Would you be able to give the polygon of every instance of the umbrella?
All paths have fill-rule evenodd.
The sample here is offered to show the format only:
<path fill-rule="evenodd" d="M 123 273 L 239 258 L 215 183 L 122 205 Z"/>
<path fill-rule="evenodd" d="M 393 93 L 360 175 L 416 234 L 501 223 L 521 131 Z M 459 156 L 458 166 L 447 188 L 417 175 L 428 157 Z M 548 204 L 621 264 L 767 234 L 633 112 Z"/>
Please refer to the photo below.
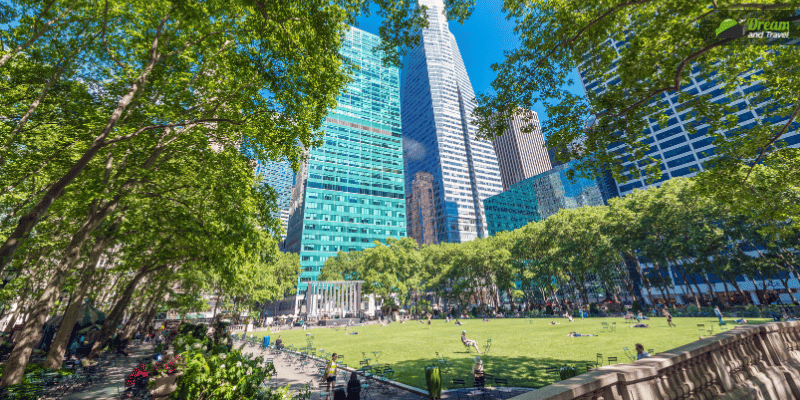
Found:
<path fill-rule="evenodd" d="M 79 334 L 87 334 L 90 332 L 99 330 L 103 327 L 101 325 L 95 324 L 88 327 L 82 329 L 77 332 Z"/>
<path fill-rule="evenodd" d="M 106 314 L 87 303 L 82 305 L 75 323 L 79 328 L 90 326 L 96 324 L 102 324 L 106 319 Z M 44 324 L 47 326 L 60 326 L 64 314 L 51 318 L 51 319 Z"/>

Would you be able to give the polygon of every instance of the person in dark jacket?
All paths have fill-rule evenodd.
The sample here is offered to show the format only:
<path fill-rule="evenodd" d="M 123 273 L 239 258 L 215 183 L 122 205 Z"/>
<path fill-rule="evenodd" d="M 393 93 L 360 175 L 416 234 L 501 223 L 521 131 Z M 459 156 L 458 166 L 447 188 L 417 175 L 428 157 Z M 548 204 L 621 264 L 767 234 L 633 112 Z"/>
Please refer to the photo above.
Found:
<path fill-rule="evenodd" d="M 350 379 L 347 386 L 347 400 L 360 400 L 361 382 L 359 381 L 357 373 L 355 371 L 351 373 Z"/>

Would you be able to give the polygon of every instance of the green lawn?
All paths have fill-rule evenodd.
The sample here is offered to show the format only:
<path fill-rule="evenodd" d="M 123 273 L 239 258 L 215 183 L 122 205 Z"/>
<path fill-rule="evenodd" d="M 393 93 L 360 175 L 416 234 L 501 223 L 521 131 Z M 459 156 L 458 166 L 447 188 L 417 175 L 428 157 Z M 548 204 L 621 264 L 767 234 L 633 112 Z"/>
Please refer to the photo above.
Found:
<path fill-rule="evenodd" d="M 633 351 L 635 343 L 642 343 L 646 349 L 653 349 L 658 353 L 695 341 L 699 336 L 697 324 L 705 324 L 707 328 L 714 327 L 715 334 L 721 331 L 716 318 L 674 318 L 675 328 L 669 328 L 664 318 L 660 317 L 646 321 L 651 328 L 630 328 L 631 322 L 618 318 L 591 318 L 570 323 L 563 319 L 554 319 L 560 325 L 549 325 L 550 319 L 496 319 L 486 322 L 476 319 L 466 320 L 464 325 L 460 326 L 434 319 L 431 327 L 413 321 L 402 324 L 392 323 L 385 327 L 378 325 L 350 328 L 358 331 L 359 335 L 348 335 L 342 328 L 337 331 L 329 328 L 311 329 L 314 348 L 345 355 L 343 362 L 352 367 L 358 367 L 364 351 L 368 357 L 373 357 L 372 351 L 381 351 L 379 362 L 394 367 L 396 380 L 420 388 L 425 388 L 424 367 L 436 362 L 435 351 L 453 363 L 451 373 L 443 373 L 443 381 L 448 388 L 452 378 L 463 378 L 470 383 L 472 360 L 476 353 L 465 349 L 460 340 L 461 329 L 467 330 L 467 337 L 480 342 L 481 352 L 488 339 L 492 339 L 491 351 L 483 356 L 485 371 L 497 377 L 507 378 L 510 386 L 527 387 L 539 387 L 551 384 L 555 378 L 543 370 L 548 367 L 559 367 L 565 364 L 579 365 L 579 373 L 585 372 L 585 363 L 596 361 L 596 353 L 602 353 L 604 358 L 617 356 L 619 362 L 628 362 L 622 347 L 627 347 Z M 281 332 L 285 344 L 306 347 L 306 332 L 299 330 Z M 616 333 L 602 329 L 601 322 L 617 324 Z M 583 334 L 597 334 L 597 337 L 566 337 L 571 330 Z M 766 322 L 767 319 L 752 319 L 750 323 Z M 733 319 L 729 319 L 726 328 L 734 327 Z M 272 334 L 272 342 L 278 337 Z"/>

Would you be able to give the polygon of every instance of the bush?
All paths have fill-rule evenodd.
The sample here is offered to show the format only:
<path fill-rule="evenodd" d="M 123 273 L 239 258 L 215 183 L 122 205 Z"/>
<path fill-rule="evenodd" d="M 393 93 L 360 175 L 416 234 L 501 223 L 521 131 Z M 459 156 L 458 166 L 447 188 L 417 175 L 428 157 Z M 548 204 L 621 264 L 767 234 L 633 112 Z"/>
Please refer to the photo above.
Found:
<path fill-rule="evenodd" d="M 636 314 L 637 313 L 644 310 L 641 304 L 638 300 L 634 300 L 632 303 L 632 313 Z"/>
<path fill-rule="evenodd" d="M 600 313 L 599 309 L 596 303 L 592 302 L 589 306 L 589 310 L 590 314 L 595 315 L 599 315 Z"/>
<path fill-rule="evenodd" d="M 577 375 L 577 372 L 575 368 L 571 366 L 566 366 L 561 367 L 559 371 L 559 374 L 560 380 L 563 380 L 571 378 Z"/>
<path fill-rule="evenodd" d="M 545 314 L 548 315 L 553 315 L 553 310 L 552 306 L 548 304 L 545 309 Z"/>

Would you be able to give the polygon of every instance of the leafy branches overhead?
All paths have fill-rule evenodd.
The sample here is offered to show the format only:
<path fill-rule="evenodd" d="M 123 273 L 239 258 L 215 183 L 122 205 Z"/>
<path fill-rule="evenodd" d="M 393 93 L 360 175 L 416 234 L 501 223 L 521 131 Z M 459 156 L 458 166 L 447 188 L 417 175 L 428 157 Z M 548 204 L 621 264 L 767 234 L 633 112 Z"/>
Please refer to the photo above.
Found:
<path fill-rule="evenodd" d="M 533 2 L 511 1 L 504 4 L 506 16 L 516 22 L 515 32 L 520 38 L 521 46 L 507 53 L 504 63 L 492 65 L 498 76 L 493 83 L 495 93 L 479 95 L 476 112 L 481 134 L 489 138 L 502 134 L 505 128 L 493 114 L 510 115 L 519 107 L 530 108 L 536 103 L 543 103 L 549 116 L 542 126 L 549 147 L 560 149 L 559 159 L 581 159 L 580 172 L 591 175 L 600 168 L 610 169 L 616 178 L 625 181 L 645 174 L 656 180 L 660 175 L 659 160 L 648 155 L 649 144 L 642 140 L 650 135 L 649 124 L 656 123 L 657 130 L 680 119 L 691 135 L 703 135 L 714 140 L 716 152 L 706 164 L 714 175 L 727 175 L 742 165 L 752 167 L 762 161 L 764 156 L 783 147 L 781 139 L 799 127 L 797 112 L 800 107 L 800 81 L 797 67 L 800 55 L 795 45 L 750 45 L 751 38 L 728 39 L 716 37 L 715 30 L 725 18 L 741 19 L 754 16 L 774 20 L 797 17 L 798 1 L 741 3 L 726 1 L 696 2 L 635 0 L 610 2 L 601 1 L 579 2 L 554 0 Z M 586 79 L 587 97 L 576 96 L 563 89 L 569 84 L 568 71 L 578 68 Z M 693 79 L 708 82 L 700 91 L 685 91 Z M 750 120 L 751 113 L 736 114 L 744 109 L 757 111 L 760 118 Z M 729 181 L 730 186 L 746 183 L 746 174 L 739 182 Z M 634 155 L 621 161 L 624 152 Z"/>

